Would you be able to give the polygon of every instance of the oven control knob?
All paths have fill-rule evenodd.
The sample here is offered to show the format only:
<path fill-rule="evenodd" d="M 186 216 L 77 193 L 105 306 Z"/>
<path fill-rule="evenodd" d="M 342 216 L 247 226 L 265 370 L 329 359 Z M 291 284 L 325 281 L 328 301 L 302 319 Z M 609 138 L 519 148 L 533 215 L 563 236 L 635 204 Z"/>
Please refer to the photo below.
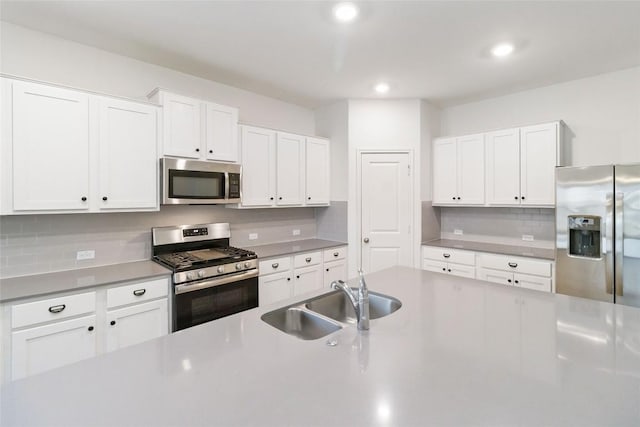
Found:
<path fill-rule="evenodd" d="M 197 274 L 199 278 L 203 278 L 205 275 L 205 271 L 201 270 L 200 272 L 199 270 Z"/>
<path fill-rule="evenodd" d="M 235 266 L 236 270 L 241 270 L 243 267 L 242 263 L 237 263 Z"/>
<path fill-rule="evenodd" d="M 251 263 L 247 261 L 247 262 L 244 263 L 244 267 L 246 268 L 250 268 L 251 264 Z"/>
<path fill-rule="evenodd" d="M 196 277 L 194 272 L 188 272 L 187 275 L 187 279 L 190 280 L 194 280 Z"/>
<path fill-rule="evenodd" d="M 219 266 L 217 269 L 217 272 L 220 273 L 224 273 L 224 268 L 223 266 Z"/>

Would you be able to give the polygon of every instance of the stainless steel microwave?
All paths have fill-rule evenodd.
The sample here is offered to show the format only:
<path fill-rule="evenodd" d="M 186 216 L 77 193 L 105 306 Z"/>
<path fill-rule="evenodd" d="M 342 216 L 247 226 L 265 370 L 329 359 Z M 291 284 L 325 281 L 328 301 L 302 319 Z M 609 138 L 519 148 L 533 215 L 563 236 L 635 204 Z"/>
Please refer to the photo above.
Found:
<path fill-rule="evenodd" d="M 237 164 L 232 164 L 184 159 L 170 158 L 160 158 L 160 165 L 162 205 L 179 204 L 223 204 L 240 202 L 241 166 Z"/>

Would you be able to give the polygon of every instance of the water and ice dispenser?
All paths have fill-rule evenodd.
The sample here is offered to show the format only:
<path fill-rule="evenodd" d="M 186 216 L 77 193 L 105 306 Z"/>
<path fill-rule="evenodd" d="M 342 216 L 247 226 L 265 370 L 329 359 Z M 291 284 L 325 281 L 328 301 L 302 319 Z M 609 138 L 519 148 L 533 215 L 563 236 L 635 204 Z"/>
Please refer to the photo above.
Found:
<path fill-rule="evenodd" d="M 588 258 L 601 258 L 601 217 L 597 216 L 579 215 L 568 215 L 569 245 L 568 251 L 569 255 Z"/>

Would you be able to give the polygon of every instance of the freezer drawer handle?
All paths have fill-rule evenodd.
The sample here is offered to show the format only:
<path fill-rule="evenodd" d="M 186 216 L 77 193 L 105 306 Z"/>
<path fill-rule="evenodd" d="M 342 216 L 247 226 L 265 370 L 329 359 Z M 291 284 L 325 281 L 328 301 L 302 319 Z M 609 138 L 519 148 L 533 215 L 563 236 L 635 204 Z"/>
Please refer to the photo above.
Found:
<path fill-rule="evenodd" d="M 450 258 L 450 254 L 446 253 L 444 253 L 443 256 L 445 258 Z"/>
<path fill-rule="evenodd" d="M 516 268 L 518 265 L 519 264 L 512 262 L 510 262 L 509 261 L 508 266 L 512 268 Z"/>
<path fill-rule="evenodd" d="M 141 296 L 145 294 L 146 293 L 146 289 L 143 288 L 143 289 L 134 290 L 133 293 L 133 295 L 137 296 Z"/>
<path fill-rule="evenodd" d="M 49 307 L 48 310 L 50 312 L 56 314 L 54 313 L 59 313 L 63 311 L 66 307 L 65 303 L 60 305 L 54 306 Z"/>

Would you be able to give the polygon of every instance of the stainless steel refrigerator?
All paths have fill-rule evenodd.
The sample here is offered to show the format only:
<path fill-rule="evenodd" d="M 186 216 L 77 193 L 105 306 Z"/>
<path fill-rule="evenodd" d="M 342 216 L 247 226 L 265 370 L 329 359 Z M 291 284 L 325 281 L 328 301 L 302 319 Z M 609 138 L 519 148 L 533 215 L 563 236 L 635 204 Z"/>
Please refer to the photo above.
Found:
<path fill-rule="evenodd" d="M 579 167 L 560 167 L 556 171 L 556 292 L 564 294 L 640 307 L 640 164 Z"/>

